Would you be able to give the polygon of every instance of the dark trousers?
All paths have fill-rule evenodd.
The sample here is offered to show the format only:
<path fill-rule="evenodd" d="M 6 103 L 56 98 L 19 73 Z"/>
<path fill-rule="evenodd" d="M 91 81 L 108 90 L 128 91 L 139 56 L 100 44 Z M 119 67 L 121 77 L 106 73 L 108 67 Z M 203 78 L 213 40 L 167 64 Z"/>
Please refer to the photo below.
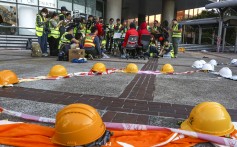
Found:
<path fill-rule="evenodd" d="M 40 45 L 42 52 L 43 53 L 47 53 L 47 38 L 48 38 L 46 33 L 42 33 L 44 34 L 42 36 L 38 36 L 38 42 Z"/>
<path fill-rule="evenodd" d="M 62 26 L 59 28 L 60 36 L 61 37 L 66 31 L 64 30 L 66 30 L 64 26 Z"/>
<path fill-rule="evenodd" d="M 123 43 L 122 41 L 119 45 L 119 48 L 121 55 L 124 55 L 124 49 L 122 45 L 123 45 Z"/>
<path fill-rule="evenodd" d="M 59 50 L 58 52 L 59 38 L 57 39 L 51 36 L 51 37 L 48 38 L 48 40 L 50 51 L 50 56 L 58 56 Z"/>
<path fill-rule="evenodd" d="M 106 50 L 110 52 L 111 52 L 112 47 L 113 43 L 113 37 L 106 37 Z"/>
<path fill-rule="evenodd" d="M 90 54 L 94 57 L 99 56 L 102 54 L 98 52 L 100 51 L 97 50 L 93 47 L 89 48 L 84 48 L 85 50 L 85 52 L 87 55 Z"/>

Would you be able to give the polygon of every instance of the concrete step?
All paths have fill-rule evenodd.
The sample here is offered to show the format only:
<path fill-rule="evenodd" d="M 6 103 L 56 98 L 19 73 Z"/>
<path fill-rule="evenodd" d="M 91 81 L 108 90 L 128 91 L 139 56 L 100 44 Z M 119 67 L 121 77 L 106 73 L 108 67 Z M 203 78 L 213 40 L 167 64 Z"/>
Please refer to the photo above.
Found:
<path fill-rule="evenodd" d="M 37 36 L 33 36 L 21 35 L 0 35 L 0 49 L 26 49 L 26 44 L 29 38 L 33 39 L 32 40 L 32 42 L 36 42 L 38 41 Z"/>
<path fill-rule="evenodd" d="M 211 51 L 216 49 L 216 46 L 210 45 L 205 45 L 191 44 L 180 44 L 179 47 L 183 47 L 188 51 L 197 51 L 206 50 Z"/>

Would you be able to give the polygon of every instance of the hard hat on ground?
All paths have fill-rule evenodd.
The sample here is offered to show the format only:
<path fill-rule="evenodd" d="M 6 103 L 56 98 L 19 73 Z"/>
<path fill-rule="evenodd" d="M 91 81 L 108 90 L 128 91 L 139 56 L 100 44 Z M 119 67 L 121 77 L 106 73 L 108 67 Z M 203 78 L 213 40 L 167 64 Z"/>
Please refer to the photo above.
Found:
<path fill-rule="evenodd" d="M 218 64 L 216 60 L 213 59 L 209 61 L 209 65 L 210 64 L 214 66 L 218 66 L 216 65 Z"/>
<path fill-rule="evenodd" d="M 186 49 L 182 47 L 178 49 L 180 53 L 181 52 L 185 52 Z"/>
<path fill-rule="evenodd" d="M 56 118 L 55 129 L 55 133 L 52 139 L 52 142 L 56 144 L 67 146 L 79 146 L 98 143 L 98 140 L 103 146 L 106 142 L 102 143 L 103 139 L 104 140 L 108 141 L 109 138 L 104 139 L 106 138 L 104 137 L 110 137 L 110 136 L 106 130 L 106 128 L 99 114 L 96 109 L 88 105 L 84 104 L 72 104 L 65 107 L 57 113 Z"/>
<path fill-rule="evenodd" d="M 138 68 L 136 64 L 132 63 L 131 63 L 129 64 L 128 64 L 124 70 L 124 72 L 129 73 L 138 73 Z"/>
<path fill-rule="evenodd" d="M 219 72 L 219 74 L 223 77 L 227 78 L 231 78 L 232 76 L 232 71 L 227 67 L 223 67 Z"/>
<path fill-rule="evenodd" d="M 0 71 L 0 85 L 6 86 L 7 85 L 11 84 L 15 84 L 19 82 L 17 75 L 12 71 L 10 70 L 2 70 L 4 71 Z"/>
<path fill-rule="evenodd" d="M 233 59 L 231 62 L 231 64 L 233 64 L 237 63 L 237 59 Z"/>
<path fill-rule="evenodd" d="M 101 73 L 106 72 L 106 68 L 105 64 L 101 63 L 97 63 L 95 64 L 94 64 L 91 70 L 92 72 Z"/>
<path fill-rule="evenodd" d="M 206 65 L 206 61 L 202 60 L 199 61 L 204 65 L 205 63 Z"/>
<path fill-rule="evenodd" d="M 184 121 L 181 125 L 181 129 L 186 130 L 198 132 L 206 134 L 214 135 L 219 136 L 224 136 L 229 134 L 233 132 L 234 131 L 234 127 L 231 121 L 231 118 L 225 107 L 218 103 L 214 102 L 203 102 L 194 107 L 191 112 L 188 119 Z"/>
<path fill-rule="evenodd" d="M 205 71 L 214 71 L 214 66 L 208 63 L 207 63 L 203 65 L 202 70 Z"/>
<path fill-rule="evenodd" d="M 48 75 L 48 76 L 52 77 L 63 76 L 67 76 L 68 75 L 67 71 L 65 67 L 61 65 L 56 65 L 52 67 Z"/>
<path fill-rule="evenodd" d="M 195 61 L 192 66 L 194 68 L 201 69 L 203 66 L 202 62 L 198 60 L 199 61 Z"/>
<path fill-rule="evenodd" d="M 161 72 L 164 73 L 174 73 L 174 69 L 172 65 L 170 64 L 166 64 L 162 67 Z"/>

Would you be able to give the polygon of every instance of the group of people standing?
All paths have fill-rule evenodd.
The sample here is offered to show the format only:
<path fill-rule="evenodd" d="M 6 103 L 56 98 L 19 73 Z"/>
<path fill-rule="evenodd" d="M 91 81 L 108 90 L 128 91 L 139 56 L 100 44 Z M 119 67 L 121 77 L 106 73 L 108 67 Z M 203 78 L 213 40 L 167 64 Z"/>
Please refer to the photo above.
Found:
<path fill-rule="evenodd" d="M 70 44 L 69 49 L 74 48 L 83 48 L 86 52 L 91 58 L 95 57 L 100 58 L 102 57 L 101 45 L 104 39 L 106 43 L 105 47 L 108 54 L 111 53 L 114 43 L 113 38 L 115 33 L 119 33 L 124 34 L 124 40 L 122 44 L 120 50 L 121 56 L 123 59 L 124 55 L 123 48 L 125 48 L 129 37 L 131 35 L 139 36 L 139 40 L 138 44 L 142 45 L 140 41 L 141 40 L 140 36 L 145 34 L 151 35 L 150 48 L 150 52 L 157 52 L 158 44 L 157 46 L 157 41 L 160 41 L 163 51 L 159 53 L 164 53 L 171 50 L 170 47 L 163 47 L 163 45 L 169 45 L 169 34 L 173 35 L 172 36 L 172 41 L 174 48 L 174 56 L 176 57 L 178 53 L 178 45 L 181 40 L 182 28 L 175 18 L 172 22 L 172 28 L 169 28 L 169 25 L 167 21 L 165 21 L 161 24 L 155 19 L 154 24 L 151 28 L 144 21 L 139 27 L 135 25 L 135 22 L 131 22 L 129 26 L 127 21 L 121 21 L 118 17 L 115 24 L 113 18 L 109 18 L 109 22 L 106 26 L 102 17 L 98 19 L 89 14 L 87 21 L 84 17 L 72 19 L 71 13 L 69 13 L 66 7 L 61 7 L 61 14 L 54 12 L 49 19 L 49 17 L 47 8 L 43 8 L 37 16 L 36 19 L 36 33 L 42 52 L 42 56 L 48 56 L 47 47 L 47 41 L 49 44 L 50 52 L 50 56 L 58 56 L 59 53 L 63 48 L 65 44 Z"/>
<path fill-rule="evenodd" d="M 88 21 L 84 18 L 80 18 L 72 19 L 71 13 L 69 13 L 66 7 L 61 7 L 61 12 L 60 14 L 53 12 L 50 17 L 47 8 L 43 8 L 37 16 L 36 19 L 36 34 L 38 37 L 38 41 L 42 51 L 42 56 L 58 56 L 59 52 L 64 48 L 65 48 L 65 44 L 70 45 L 68 49 L 75 48 L 87 48 L 87 52 L 94 52 L 95 49 L 97 55 L 100 55 L 100 39 L 102 35 L 102 25 L 103 19 L 95 20 L 95 18 L 91 15 L 88 16 Z M 49 43 L 50 54 L 48 53 L 47 48 L 47 43 Z"/>

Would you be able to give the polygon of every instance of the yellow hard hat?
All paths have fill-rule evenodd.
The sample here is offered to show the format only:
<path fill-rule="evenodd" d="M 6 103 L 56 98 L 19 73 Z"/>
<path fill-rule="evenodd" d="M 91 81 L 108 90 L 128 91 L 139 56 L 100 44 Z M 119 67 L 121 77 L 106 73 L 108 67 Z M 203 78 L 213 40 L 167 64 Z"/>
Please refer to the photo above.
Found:
<path fill-rule="evenodd" d="M 170 64 L 166 64 L 162 67 L 161 72 L 164 73 L 174 73 L 174 69 L 172 65 Z"/>
<path fill-rule="evenodd" d="M 4 85 L 3 86 L 11 84 L 15 84 L 19 82 L 17 75 L 12 71 L 10 70 L 2 70 L 4 71 L 0 71 L 0 85 Z"/>
<path fill-rule="evenodd" d="M 68 75 L 67 71 L 65 67 L 61 65 L 56 65 L 52 67 L 48 75 L 49 76 L 53 77 L 62 76 L 67 76 Z"/>
<path fill-rule="evenodd" d="M 53 143 L 65 146 L 77 146 L 89 144 L 96 141 L 97 140 L 103 136 L 106 130 L 106 128 L 99 114 L 96 109 L 88 105 L 84 104 L 73 104 L 65 107 L 57 113 L 56 118 L 55 129 L 55 133 L 52 139 Z"/>
<path fill-rule="evenodd" d="M 181 52 L 185 52 L 186 49 L 182 47 L 178 49 L 180 53 Z"/>
<path fill-rule="evenodd" d="M 131 63 L 129 64 L 128 64 L 124 70 L 124 72 L 131 73 L 138 73 L 138 68 L 136 64 L 132 63 Z"/>
<path fill-rule="evenodd" d="M 101 63 L 97 63 L 95 64 L 94 64 L 91 70 L 94 72 L 101 73 L 106 72 L 106 68 L 105 64 Z"/>
<path fill-rule="evenodd" d="M 225 108 L 221 104 L 214 102 L 203 102 L 194 107 L 190 114 L 189 118 L 182 123 L 181 125 L 181 129 L 186 130 L 198 132 L 217 136 L 224 136 L 230 134 L 234 131 L 234 127 L 231 121 L 231 118 L 229 114 Z"/>

